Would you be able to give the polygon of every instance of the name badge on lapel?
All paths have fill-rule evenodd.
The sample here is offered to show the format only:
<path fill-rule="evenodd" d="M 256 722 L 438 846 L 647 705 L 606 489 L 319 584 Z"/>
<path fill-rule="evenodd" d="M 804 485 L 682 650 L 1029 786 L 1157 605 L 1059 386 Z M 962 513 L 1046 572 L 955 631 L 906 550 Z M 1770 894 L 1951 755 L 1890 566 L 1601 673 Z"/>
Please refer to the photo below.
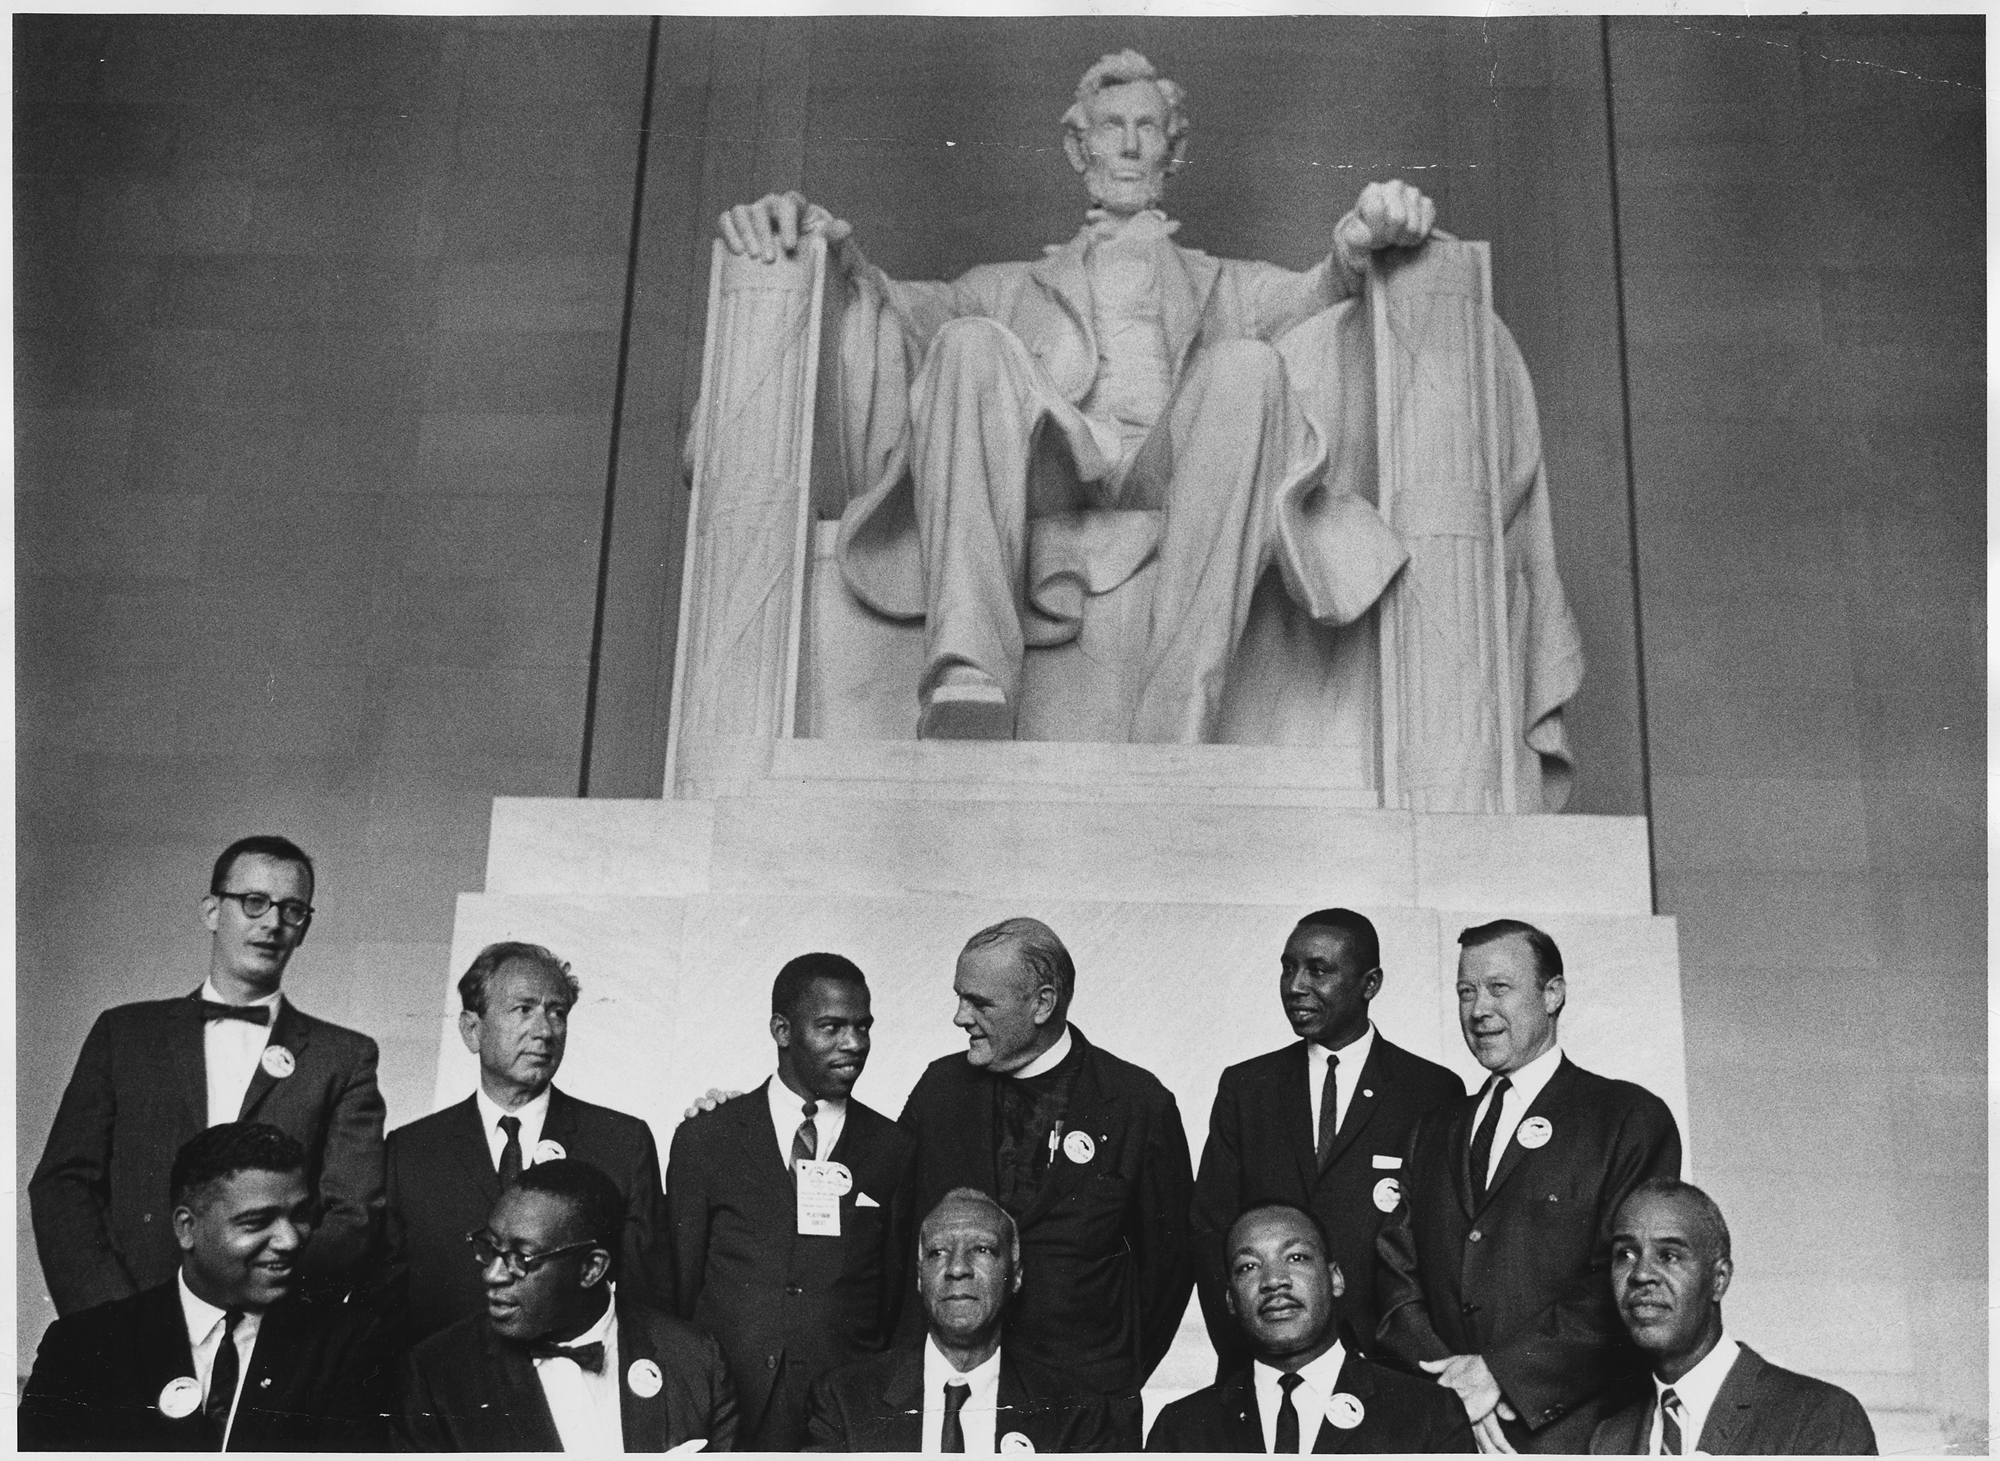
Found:
<path fill-rule="evenodd" d="M 851 1171 L 843 1163 L 802 1159 L 796 1163 L 797 1231 L 798 1235 L 840 1236 L 840 1198 L 852 1189 L 853 1181 Z"/>
<path fill-rule="evenodd" d="M 1548 1144 L 1553 1134 L 1552 1124 L 1544 1118 L 1538 1116 L 1529 1118 L 1521 1122 L 1517 1130 L 1516 1139 L 1523 1148 L 1531 1150 L 1538 1149 Z"/>
<path fill-rule="evenodd" d="M 663 1386 L 663 1375 L 657 1364 L 649 1359 L 641 1358 L 633 1361 L 628 1368 L 626 1377 L 628 1386 L 635 1395 L 641 1398 L 651 1398 L 659 1394 Z"/>
<path fill-rule="evenodd" d="M 553 1140 L 543 1139 L 537 1143 L 534 1152 L 534 1160 L 537 1164 L 563 1160 L 567 1157 L 566 1151 L 561 1143 Z"/>
<path fill-rule="evenodd" d="M 263 1070 L 275 1079 L 281 1080 L 289 1077 L 295 1072 L 296 1066 L 295 1058 L 289 1049 L 281 1045 L 266 1046 L 261 1057 L 260 1063 Z"/>
<path fill-rule="evenodd" d="M 161 1414 L 170 1419 L 180 1419 L 192 1414 L 201 1404 L 201 1388 L 198 1380 L 192 1377 L 183 1376 L 169 1381 L 159 1394 L 156 1404 Z"/>

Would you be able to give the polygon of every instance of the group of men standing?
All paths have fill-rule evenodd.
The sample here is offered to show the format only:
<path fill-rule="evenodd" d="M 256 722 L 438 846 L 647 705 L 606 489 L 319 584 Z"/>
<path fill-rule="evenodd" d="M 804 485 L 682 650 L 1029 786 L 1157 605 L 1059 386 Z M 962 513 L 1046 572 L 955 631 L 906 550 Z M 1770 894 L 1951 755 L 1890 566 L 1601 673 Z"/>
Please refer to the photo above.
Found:
<path fill-rule="evenodd" d="M 1141 1389 L 1166 1354 L 1195 1288 L 1219 1359 L 1216 1383 L 1164 1408 L 1144 1442 L 1153 1451 L 1871 1451 L 1866 1417 L 1845 1393 L 1769 1365 L 1722 1333 L 1719 1303 L 1730 1273 L 1727 1227 L 1707 1197 L 1679 1182 L 1680 1135 L 1658 1097 L 1568 1062 L 1556 1034 L 1566 994 L 1561 954 L 1540 929 L 1505 919 L 1460 935 L 1460 1026 L 1489 1080 L 1472 1096 L 1453 1073 L 1393 1045 L 1368 1018 L 1384 976 L 1372 924 L 1344 908 L 1306 915 L 1285 943 L 1278 994 L 1298 1042 L 1224 1071 L 1197 1173 L 1173 1095 L 1155 1076 L 1094 1044 L 1068 1019 L 1077 973 L 1062 940 L 1035 919 L 1012 918 L 971 936 L 952 984 L 968 1048 L 931 1063 L 894 1122 L 856 1099 L 874 1023 L 865 974 L 839 954 L 807 953 L 783 966 L 772 987 L 773 1074 L 753 1091 L 705 1102 L 676 1129 L 664 1175 L 647 1124 L 556 1089 L 578 982 L 548 949 L 512 942 L 484 949 L 459 982 L 461 1032 L 481 1071 L 473 1096 L 383 1137 L 373 1041 L 294 1010 L 278 986 L 313 917 L 311 861 L 283 838 L 246 838 L 221 854 L 201 909 L 212 938 L 210 978 L 194 994 L 109 1010 L 88 1036 L 30 1189 L 39 1253 L 58 1312 L 22 1398 L 24 1448 L 558 1450 L 1140 1450 Z"/>

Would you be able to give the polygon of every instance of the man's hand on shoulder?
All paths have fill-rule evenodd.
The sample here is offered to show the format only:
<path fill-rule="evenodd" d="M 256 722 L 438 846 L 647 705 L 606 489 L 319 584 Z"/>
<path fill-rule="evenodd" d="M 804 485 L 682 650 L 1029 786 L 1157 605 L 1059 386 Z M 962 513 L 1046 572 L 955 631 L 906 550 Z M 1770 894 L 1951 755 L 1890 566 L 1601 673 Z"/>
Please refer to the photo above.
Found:
<path fill-rule="evenodd" d="M 1435 203 L 1414 186 L 1400 180 L 1367 184 L 1355 205 L 1337 224 L 1334 231 L 1335 250 L 1342 264 L 1356 274 L 1365 272 L 1370 255 L 1377 250 L 1394 247 L 1413 247 L 1425 241 L 1435 224 Z"/>
<path fill-rule="evenodd" d="M 736 1090 L 725 1090 L 718 1088 L 711 1088 L 702 1096 L 697 1098 L 684 1113 L 684 1120 L 690 1120 L 716 1109 L 725 1102 L 733 1099 L 744 1093 Z"/>
<path fill-rule="evenodd" d="M 781 249 L 788 256 L 795 252 L 802 237 L 817 233 L 825 237 L 829 244 L 839 244 L 853 232 L 850 225 L 817 204 L 811 204 L 797 191 L 770 194 L 752 203 L 736 205 L 719 215 L 719 232 L 726 245 L 735 254 L 760 258 L 765 262 L 775 262 Z"/>
<path fill-rule="evenodd" d="M 1481 1453 L 1514 1454 L 1515 1450 L 1504 1434 L 1500 1421 L 1517 1419 L 1516 1413 L 1503 1397 L 1500 1386 L 1481 1355 L 1466 1354 L 1435 1361 L 1419 1361 L 1420 1367 L 1436 1377 L 1438 1383 L 1454 1391 L 1464 1405 Z"/>

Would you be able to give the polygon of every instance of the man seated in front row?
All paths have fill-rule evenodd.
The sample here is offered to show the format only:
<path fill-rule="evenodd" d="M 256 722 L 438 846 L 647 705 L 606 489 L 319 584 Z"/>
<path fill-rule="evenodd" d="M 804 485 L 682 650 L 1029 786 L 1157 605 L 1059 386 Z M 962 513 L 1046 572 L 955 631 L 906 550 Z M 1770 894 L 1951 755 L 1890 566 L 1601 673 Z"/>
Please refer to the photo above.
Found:
<path fill-rule="evenodd" d="M 233 1121 L 208 1128 L 178 1150 L 170 1174 L 171 1225 L 182 1263 L 172 1281 L 58 1319 L 44 1336 L 19 1409 L 19 1444 L 23 1450 L 169 1451 L 178 1450 L 322 1451 L 383 1449 L 389 1439 L 380 1422 L 385 1389 L 380 1350 L 360 1309 L 295 1296 L 300 1252 L 312 1234 L 314 1214 L 304 1146 L 272 1125 Z"/>
<path fill-rule="evenodd" d="M 1620 1206 L 1613 1223 L 1610 1276 L 1619 1313 L 1633 1340 L 1650 1361 L 1653 1383 L 1650 1394 L 1599 1422 L 1590 1441 L 1593 1454 L 1873 1455 L 1877 1449 L 1871 1424 L 1856 1398 L 1837 1387 L 1772 1365 L 1725 1333 L 1719 1306 L 1733 1272 L 1728 1228 L 1717 1205 L 1700 1189 L 1672 1178 L 1655 1178 L 1639 1185 Z"/>
<path fill-rule="evenodd" d="M 1007 1451 L 1075 1452 L 1123 1449 L 1105 1398 L 1079 1389 L 1062 1373 L 1016 1356 L 1004 1348 L 1004 1309 L 1021 1284 L 1020 1243 L 1015 1221 L 993 1198 L 973 1188 L 956 1188 L 947 1193 L 919 1226 L 916 1282 L 927 1331 L 922 1349 L 895 1349 L 834 1369 L 815 1382 L 808 1403 L 809 1450 L 986 1454 Z"/>
<path fill-rule="evenodd" d="M 1317 1219 L 1299 1208 L 1270 1204 L 1243 1213 L 1226 1237 L 1226 1309 L 1243 1330 L 1255 1358 L 1250 1365 L 1166 1407 L 1155 1422 L 1146 1447 L 1149 1452 L 1327 1452 L 1472 1453 L 1477 1448 L 1464 1409 L 1449 1391 L 1374 1364 L 1353 1347 L 1335 1320 L 1345 1277 L 1328 1256 L 1328 1240 Z"/>
<path fill-rule="evenodd" d="M 583 1161 L 564 1158 L 530 1165 L 500 1194 L 483 1229 L 467 1236 L 485 1291 L 485 1309 L 431 1336 L 411 1351 L 404 1375 L 403 1440 L 414 1449 L 468 1451 L 660 1452 L 698 1438 L 712 1450 L 730 1450 L 736 1433 L 736 1404 L 721 1353 L 713 1340 L 685 1323 L 615 1293 L 613 1284 L 626 1204 L 609 1177 Z"/>

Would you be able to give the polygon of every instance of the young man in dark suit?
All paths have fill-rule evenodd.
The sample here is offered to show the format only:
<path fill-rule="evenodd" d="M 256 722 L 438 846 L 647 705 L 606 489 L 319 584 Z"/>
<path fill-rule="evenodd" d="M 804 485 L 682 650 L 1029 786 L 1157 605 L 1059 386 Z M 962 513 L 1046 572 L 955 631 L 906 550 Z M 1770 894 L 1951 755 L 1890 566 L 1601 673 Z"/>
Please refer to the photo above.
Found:
<path fill-rule="evenodd" d="M 1500 920 L 1463 931 L 1457 988 L 1462 1033 L 1476 1059 L 1492 1073 L 1481 1093 L 1424 1115 L 1413 1134 L 1404 1173 L 1403 1199 L 1378 1236 L 1379 1345 L 1391 1357 L 1432 1374 L 1460 1396 L 1483 1450 L 1581 1453 L 1601 1416 L 1625 1402 L 1644 1381 L 1643 1365 L 1612 1305 L 1609 1280 L 1611 1224 L 1619 1204 L 1642 1180 L 1679 1172 L 1681 1149 L 1676 1123 L 1663 1102 L 1639 1086 L 1585 1072 L 1563 1057 L 1556 1027 L 1566 996 L 1561 954 L 1546 933 L 1520 921 Z"/>
<path fill-rule="evenodd" d="M 1092 1045 L 1066 1018 L 1076 975 L 1068 952 L 1052 930 L 1032 918 L 1013 918 L 974 934 L 957 961 L 955 1023 L 968 1033 L 968 1051 L 933 1061 L 911 1092 L 899 1122 L 918 1140 L 917 1208 L 925 1211 L 955 1187 L 971 1187 L 995 1197 L 1019 1225 L 1024 1277 L 1009 1323 L 1009 1342 L 1018 1356 L 1059 1370 L 1119 1402 L 1115 1407 L 1131 1449 L 1139 1445 L 1139 1390 L 1171 1346 L 1193 1284 L 1193 1255 L 1188 1226 L 1193 1184 L 1187 1145 L 1175 1098 L 1155 1076 Z"/>
<path fill-rule="evenodd" d="M 924 1219 L 918 1239 L 917 1286 L 925 1333 L 921 1348 L 897 1348 L 831 1371 L 811 1387 L 808 1450 L 925 1453 L 1079 1452 L 1130 1449 L 1106 1399 L 1064 1373 L 1014 1354 L 1006 1324 L 1006 1307 L 1022 1286 L 1021 1245 L 1015 1220 L 987 1194 L 966 1187 L 949 1192 Z"/>
<path fill-rule="evenodd" d="M 381 1299 L 400 1343 L 408 1345 L 485 1308 L 480 1271 L 469 1259 L 465 1235 L 484 1222 L 505 1185 L 541 1161 L 570 1157 L 587 1161 L 610 1177 L 626 1204 L 619 1233 L 621 1289 L 629 1297 L 663 1303 L 665 1288 L 660 1240 L 661 1181 L 656 1144 L 644 1120 L 572 1097 L 552 1085 L 566 1051 L 567 1021 L 580 990 L 567 965 L 539 945 L 505 941 L 483 949 L 459 981 L 461 1039 L 480 1061 L 479 1088 L 462 1102 L 396 1129 L 387 1139 L 388 1251 Z"/>
<path fill-rule="evenodd" d="M 626 1221 L 626 1200 L 604 1173 L 576 1159 L 554 1159 L 528 1167 L 500 1196 L 473 1244 L 486 1297 L 483 1310 L 430 1337 L 411 1351 L 405 1368 L 400 1439 L 408 1448 L 430 1451 L 662 1452 L 700 1438 L 712 1452 L 734 1448 L 737 1412 L 726 1366 L 711 1337 L 612 1288 L 619 1234 Z"/>
<path fill-rule="evenodd" d="M 1855 1397 L 1839 1387 L 1775 1366 L 1726 1334 L 1719 1306 L 1733 1274 L 1728 1227 L 1713 1199 L 1691 1184 L 1664 1178 L 1644 1182 L 1621 1204 L 1613 1226 L 1611 1274 L 1614 1299 L 1633 1341 L 1651 1362 L 1652 1390 L 1598 1425 L 1590 1442 L 1594 1454 L 1876 1455 L 1876 1441 L 1865 1411 Z"/>
<path fill-rule="evenodd" d="M 756 1089 L 680 1126 L 673 1139 L 666 1179 L 667 1231 L 673 1259 L 676 1313 L 716 1336 L 731 1367 L 746 1450 L 792 1451 L 806 1442 L 806 1398 L 812 1382 L 827 1369 L 888 1347 L 911 1275 L 915 1142 L 893 1122 L 850 1096 L 869 1055 L 872 1017 L 865 975 L 852 962 L 834 953 L 807 953 L 786 963 L 772 985 L 770 1030 L 777 1048 L 776 1075 Z"/>
<path fill-rule="evenodd" d="M 269 1124 L 228 1122 L 208 1129 L 181 1148 L 170 1171 L 171 1229 L 182 1262 L 175 1278 L 154 1288 L 57 1320 L 45 1335 L 20 1405 L 19 1440 L 23 1450 L 181 1450 L 306 1451 L 383 1449 L 390 1438 L 381 1418 L 388 1397 L 383 1358 L 363 1309 L 294 1295 L 300 1256 L 311 1235 L 313 1205 L 306 1179 L 306 1153 L 299 1143 Z"/>
<path fill-rule="evenodd" d="M 1367 917 L 1345 908 L 1308 913 L 1292 931 L 1282 954 L 1278 993 L 1298 1043 L 1223 1070 L 1196 1182 L 1193 1223 L 1198 1259 L 1198 1291 L 1221 1378 L 1249 1363 L 1248 1339 L 1227 1308 L 1228 1280 L 1223 1239 L 1239 1213 L 1274 1202 L 1306 1209 L 1319 1220 L 1332 1245 L 1329 1255 L 1346 1280 L 1335 1304 L 1351 1332 L 1372 1339 L 1379 1316 L 1375 1300 L 1375 1236 L 1399 1197 L 1402 1156 L 1418 1116 L 1466 1095 L 1459 1075 L 1388 1042 L 1369 1021 L 1369 1005 L 1383 981 L 1376 930 Z"/>
<path fill-rule="evenodd" d="M 259 836 L 236 841 L 217 858 L 200 912 L 212 939 L 206 984 L 186 997 L 122 1005 L 101 1015 L 86 1038 L 29 1190 L 38 1253 L 57 1313 L 66 1315 L 170 1281 L 181 1263 L 169 1216 L 169 1168 L 176 1152 L 197 1133 L 216 1124 L 252 1119 L 275 1126 L 301 1142 L 322 1218 L 300 1261 L 302 1279 L 315 1289 L 339 1290 L 358 1278 L 378 1247 L 383 1199 L 383 1102 L 377 1086 L 377 1045 L 362 1034 L 304 1015 L 279 992 L 283 973 L 310 928 L 315 873 L 305 853 L 282 837 Z"/>
<path fill-rule="evenodd" d="M 1244 1213 L 1224 1236 L 1229 1280 L 1223 1303 L 1242 1331 L 1252 1359 L 1201 1391 L 1166 1406 L 1155 1423 L 1146 1448 L 1153 1452 L 1358 1453 L 1470 1453 L 1476 1449 L 1468 1422 L 1455 1398 L 1438 1387 L 1372 1363 L 1352 1343 L 1352 1334 L 1339 1321 L 1338 1300 L 1344 1282 L 1340 1268 L 1329 1259 L 1327 1237 L 1316 1217 L 1294 1205 L 1262 1205 Z"/>

